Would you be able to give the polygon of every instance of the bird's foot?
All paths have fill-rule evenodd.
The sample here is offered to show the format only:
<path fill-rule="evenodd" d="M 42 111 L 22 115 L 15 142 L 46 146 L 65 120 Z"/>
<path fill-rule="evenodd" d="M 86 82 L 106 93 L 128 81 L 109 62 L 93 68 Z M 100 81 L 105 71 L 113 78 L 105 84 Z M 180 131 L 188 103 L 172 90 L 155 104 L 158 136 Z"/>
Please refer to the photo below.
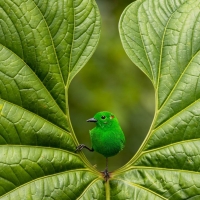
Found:
<path fill-rule="evenodd" d="M 80 151 L 84 148 L 85 148 L 90 151 L 93 152 L 95 150 L 93 148 L 91 149 L 85 145 L 83 144 L 79 144 L 81 145 L 78 145 L 75 151 L 75 152 L 79 152 Z"/>
<path fill-rule="evenodd" d="M 75 152 L 79 152 L 80 151 L 84 148 L 85 148 L 85 145 L 83 144 L 81 144 L 77 146 Z"/>
<path fill-rule="evenodd" d="M 106 181 L 110 178 L 110 174 L 106 168 L 105 170 L 101 172 L 103 175 L 106 182 L 108 182 Z"/>

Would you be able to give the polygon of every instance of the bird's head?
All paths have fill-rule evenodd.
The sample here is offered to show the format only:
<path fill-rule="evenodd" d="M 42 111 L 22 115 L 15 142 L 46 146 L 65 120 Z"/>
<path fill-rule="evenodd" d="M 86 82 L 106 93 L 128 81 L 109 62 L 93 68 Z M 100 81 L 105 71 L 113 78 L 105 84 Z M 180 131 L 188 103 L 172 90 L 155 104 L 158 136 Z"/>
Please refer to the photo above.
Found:
<path fill-rule="evenodd" d="M 112 125 L 114 123 L 118 123 L 118 122 L 115 116 L 113 116 L 115 115 L 107 111 L 102 111 L 97 113 L 96 113 L 94 117 L 90 119 L 87 120 L 87 122 L 95 122 L 97 126 L 99 126 L 103 127 Z"/>

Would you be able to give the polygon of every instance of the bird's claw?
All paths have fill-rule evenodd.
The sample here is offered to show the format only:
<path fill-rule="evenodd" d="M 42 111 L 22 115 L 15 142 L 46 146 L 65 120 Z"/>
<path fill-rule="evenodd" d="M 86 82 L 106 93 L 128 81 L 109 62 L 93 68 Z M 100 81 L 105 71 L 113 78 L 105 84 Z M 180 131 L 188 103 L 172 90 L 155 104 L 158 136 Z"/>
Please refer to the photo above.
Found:
<path fill-rule="evenodd" d="M 106 168 L 105 170 L 101 172 L 103 175 L 106 182 L 108 182 L 106 181 L 110 178 L 110 174 Z"/>
<path fill-rule="evenodd" d="M 78 152 L 82 150 L 85 146 L 84 144 L 81 144 L 77 146 L 75 152 Z"/>

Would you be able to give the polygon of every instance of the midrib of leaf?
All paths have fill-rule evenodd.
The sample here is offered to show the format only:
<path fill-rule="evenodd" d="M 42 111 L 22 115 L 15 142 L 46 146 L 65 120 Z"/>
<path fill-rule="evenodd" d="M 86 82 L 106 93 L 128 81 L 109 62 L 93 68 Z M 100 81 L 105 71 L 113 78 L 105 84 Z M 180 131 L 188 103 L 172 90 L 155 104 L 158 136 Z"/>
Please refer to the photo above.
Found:
<path fill-rule="evenodd" d="M 147 143 L 153 128 L 154 123 L 156 119 L 156 111 L 154 117 L 154 118 L 148 133 L 147 134 L 146 138 L 145 139 L 136 153 L 131 159 L 131 160 L 126 163 L 125 165 L 120 168 L 116 170 L 115 174 L 123 173 L 123 172 L 128 170 L 132 164 L 133 163 L 140 157 L 146 144 Z"/>
<path fill-rule="evenodd" d="M 74 66 L 71 66 L 72 54 L 74 43 L 74 35 L 73 33 L 73 37 L 70 51 L 69 70 L 69 73 L 66 86 L 69 87 L 69 86 L 71 82 L 74 77 L 79 71 L 78 69 L 76 70 L 75 71 L 76 65 L 79 61 L 81 57 L 80 55 L 79 57 L 74 64 Z M 93 2 L 93 7 L 91 8 L 89 14 L 88 12 L 88 17 L 92 11 L 95 10 L 95 19 L 97 19 L 97 7 L 93 1 L 93 0 L 91 0 L 89 1 Z M 73 32 L 74 34 L 76 28 L 76 24 L 75 11 L 74 0 L 73 3 L 73 13 L 74 21 Z M 99 37 L 92 51 L 88 57 L 87 56 L 88 60 L 93 54 L 93 53 L 97 46 L 99 41 Z M 84 66 L 86 64 L 87 60 L 85 60 L 82 65 Z M 97 23 L 97 20 L 95 20 L 94 24 L 98 24 Z M 94 25 L 92 31 L 93 32 L 95 28 L 95 25 Z M 89 24 L 91 25 L 87 28 L 89 29 L 93 24 Z M 83 53 L 86 47 L 82 50 Z M 89 2 L 88 0 L 87 4 L 88 6 Z M 87 20 L 87 17 L 86 18 Z"/>
<path fill-rule="evenodd" d="M 138 25 L 140 34 L 142 43 L 143 45 L 146 56 L 147 59 L 149 64 L 152 76 L 152 82 L 155 88 L 156 83 L 155 82 L 154 72 L 153 74 L 153 72 L 151 63 L 149 59 L 145 45 L 142 34 L 141 33 L 141 28 L 139 23 Z"/>
<path fill-rule="evenodd" d="M 8 144 L 5 146 L 7 146 L 16 147 L 14 146 L 19 147 L 27 147 L 31 148 L 44 149 L 56 150 L 57 151 L 63 152 L 74 155 L 75 156 L 79 157 L 77 154 L 71 151 L 66 150 L 59 148 L 52 147 L 42 146 L 37 146 L 29 145 L 25 145 L 19 144 L 21 145 L 12 144 Z M 6 145 L 0 145 L 0 146 L 4 146 Z"/>
<path fill-rule="evenodd" d="M 67 116 L 69 116 L 68 120 L 69 124 L 69 128 L 71 133 L 72 133 L 71 135 L 74 141 L 77 146 L 79 145 L 79 143 L 75 135 L 75 132 L 74 132 L 72 124 L 70 118 L 70 114 L 69 110 L 68 103 L 67 104 L 67 107 L 66 105 L 67 111 Z M 91 163 L 89 161 L 86 157 L 84 153 L 83 152 L 79 152 L 80 157 L 84 163 L 88 166 L 88 168 L 92 171 L 97 175 L 99 175 L 97 170 L 95 170 Z M 68 89 L 66 86 L 66 90 L 68 91 Z M 66 96 L 68 93 L 69 92 L 66 92 Z M 68 102 L 68 97 L 67 100 L 67 101 Z"/>
<path fill-rule="evenodd" d="M 75 199 L 78 200 L 91 188 L 93 184 L 99 180 L 101 179 L 99 178 L 94 179 L 90 184 L 89 184 L 78 198 Z"/>
<path fill-rule="evenodd" d="M 186 72 L 188 68 L 195 57 L 200 51 L 199 49 L 196 53 L 191 59 L 188 64 L 185 68 L 183 72 L 181 74 L 173 88 L 170 92 L 166 99 L 158 111 L 158 114 L 161 109 L 162 111 L 162 109 L 165 105 L 173 93 L 175 91 L 176 87 L 185 73 L 185 70 Z M 186 107 L 184 107 L 186 108 L 180 111 L 176 114 L 169 118 L 165 121 L 161 123 L 157 128 L 156 126 L 156 129 L 160 127 L 161 126 L 169 120 L 175 116 L 179 113 L 183 111 L 188 107 L 200 99 L 197 99 L 197 100 L 193 102 Z"/>
<path fill-rule="evenodd" d="M 72 134 L 73 139 L 76 145 L 80 144 L 79 143 L 75 135 L 75 134 L 72 124 L 70 116 L 69 107 L 68 91 L 70 83 L 69 79 L 71 71 L 71 67 L 69 66 L 71 66 L 72 52 L 74 40 L 75 25 L 75 21 L 74 6 L 74 1 L 72 1 L 73 9 L 73 16 L 74 20 L 73 25 L 73 32 L 72 32 L 73 34 L 71 47 L 70 52 L 70 57 L 68 67 L 69 70 L 68 75 L 65 86 L 65 92 L 66 108 L 66 114 L 68 117 L 68 122 L 70 130 Z M 83 159 L 85 163 L 90 164 L 88 161 L 85 156 L 82 156 Z"/>
<path fill-rule="evenodd" d="M 152 149 L 147 151 L 143 151 L 144 148 L 153 132 L 154 131 L 158 129 L 159 128 L 160 128 L 165 124 L 169 122 L 169 120 L 171 120 L 178 115 L 183 112 L 188 108 L 194 104 L 198 101 L 200 100 L 199 98 L 198 100 L 197 100 L 188 106 L 184 109 L 174 115 L 155 129 L 153 129 L 154 121 L 155 123 L 157 115 L 155 115 L 153 122 L 151 126 L 148 134 L 147 135 L 147 136 L 139 149 L 138 152 L 136 152 L 135 156 L 126 164 L 122 167 L 117 170 L 116 173 L 116 174 L 119 173 L 126 171 L 128 168 L 129 170 L 129 166 L 136 162 L 143 154 L 149 152 L 164 148 L 164 147 L 169 146 L 173 146 L 175 144 L 181 143 L 185 141 L 187 140 L 185 140 L 180 142 L 176 142 L 169 145 L 167 145 L 157 148 Z M 194 141 L 198 139 L 193 139 L 191 140 L 192 139 L 186 141 Z"/>
<path fill-rule="evenodd" d="M 67 116 L 69 116 L 68 121 L 70 132 L 72 133 L 71 135 L 74 141 L 77 146 L 79 145 L 79 143 L 75 135 L 75 132 L 74 132 L 72 124 L 70 118 L 70 114 L 68 104 L 68 97 L 67 99 L 67 103 L 66 107 L 67 111 Z M 92 165 L 88 160 L 83 152 L 79 152 L 80 157 L 86 165 L 87 165 L 89 169 L 97 174 L 97 173 L 96 169 L 95 171 Z M 68 91 L 68 89 L 66 86 L 66 90 Z M 69 92 L 64 93 L 67 95 L 68 93 Z"/>
<path fill-rule="evenodd" d="M 47 89 L 43 83 L 36 74 L 35 77 L 40 84 L 44 86 L 43 87 L 46 91 L 52 100 L 58 108 L 62 114 L 66 116 L 66 120 L 68 118 L 67 116 L 62 110 L 55 100 L 52 96 L 48 89 Z M 25 63 L 23 59 L 22 59 L 16 54 L 9 49 L 5 46 L 1 44 L 0 45 L 1 46 L 14 54 L 20 61 L 20 62 L 24 63 L 24 66 L 27 66 L 32 73 L 35 74 L 35 73 L 32 68 L 31 68 L 26 64 L 28 63 Z M 9 103 L 19 107 L 22 109 L 23 109 L 36 115 L 51 123 L 51 122 L 47 120 L 41 116 L 37 115 L 37 114 L 26 109 L 22 107 L 12 103 L 13 102 L 6 101 L 8 100 L 3 99 L 4 101 L 9 102 Z"/>
<path fill-rule="evenodd" d="M 49 27 L 47 23 L 45 18 L 44 17 L 44 16 L 39 8 L 35 2 L 34 0 L 33 2 L 37 8 L 43 19 L 46 25 L 47 30 L 48 30 L 51 41 L 51 42 L 54 52 L 57 63 L 57 65 L 59 69 L 60 75 L 62 78 L 62 84 L 65 85 L 62 72 L 61 73 L 61 68 L 59 63 L 58 58 L 56 53 L 54 44 L 53 39 L 51 33 L 49 29 Z"/>
<path fill-rule="evenodd" d="M 10 191 L 1 196 L 0 195 L 0 199 L 5 198 L 3 197 L 7 196 L 12 193 L 18 190 L 20 189 L 18 188 L 23 188 L 23 187 L 39 180 L 44 179 L 51 177 L 57 176 L 63 174 L 68 174 L 68 173 L 80 171 L 80 172 L 83 171 L 88 171 L 88 169 L 84 169 L 84 168 L 82 169 L 75 169 L 62 172 L 56 173 L 49 175 L 41 177 L 38 178 L 26 183 L 21 185 Z"/>
<path fill-rule="evenodd" d="M 185 108 L 181 110 L 171 117 L 169 118 L 160 125 L 154 129 L 152 129 L 152 132 L 155 131 L 160 128 L 164 125 L 166 124 L 171 120 L 177 116 L 181 113 L 185 111 L 186 111 L 186 109 L 191 107 L 192 106 L 200 100 L 200 98 L 198 99 L 185 107 Z"/>
<path fill-rule="evenodd" d="M 69 70 L 67 79 L 66 84 L 66 86 L 65 86 L 67 90 L 68 90 L 70 83 L 70 79 L 69 79 L 71 72 L 71 67 L 72 53 L 74 43 L 74 39 L 75 25 L 75 13 L 74 4 L 74 0 L 72 0 L 72 4 L 73 8 L 72 7 L 73 11 L 73 20 L 74 18 L 73 23 L 73 29 L 72 34 L 73 34 L 71 47 L 70 51 L 70 55 L 68 67 Z M 69 109 L 67 110 L 69 111 Z M 69 112 L 67 113 L 69 114 Z"/>
<path fill-rule="evenodd" d="M 66 90 L 66 86 L 64 82 L 63 74 L 62 74 L 60 65 L 58 60 L 57 53 L 56 53 L 54 44 L 52 36 L 45 18 L 44 17 L 44 16 L 39 8 L 35 2 L 36 1 L 33 1 L 35 5 L 38 9 L 41 14 L 42 17 L 45 23 L 50 36 L 52 45 L 54 52 L 57 63 L 57 65 L 59 68 L 60 75 L 62 78 L 62 84 L 65 85 L 65 99 L 66 109 L 66 113 L 64 113 L 60 107 L 59 105 L 59 107 L 61 111 L 62 111 L 64 115 L 66 115 L 68 126 L 70 130 L 70 131 L 75 143 L 77 143 L 77 140 L 75 136 L 73 135 L 75 135 L 73 130 L 70 118 L 69 111 L 68 106 L 69 108 L 68 101 L 68 94 L 67 96 L 68 90 Z M 58 103 L 54 100 L 56 104 Z M 45 85 L 44 87 L 46 88 Z M 48 91 L 47 88 L 46 90 Z M 50 92 L 49 93 L 51 96 Z M 52 98 L 54 99 L 53 96 Z M 74 38 L 74 35 L 73 36 Z"/>
<path fill-rule="evenodd" d="M 68 131 L 65 130 L 59 126 L 58 126 L 46 119 L 22 107 L 5 100 L 1 100 L 5 103 L 1 104 L 2 108 L 0 110 L 0 114 L 3 119 L 4 117 L 4 113 L 3 113 L 2 109 L 4 106 L 8 107 L 7 106 L 6 104 L 7 104 L 12 107 L 16 108 L 24 113 L 23 114 L 23 115 L 27 114 L 31 114 L 33 120 L 34 119 L 41 120 L 45 123 L 43 124 L 48 124 L 55 128 L 61 132 L 72 137 L 72 133 Z M 19 141 L 21 138 L 19 137 L 19 133 L 15 126 L 16 132 L 18 135 Z M 11 123 L 13 123 L 13 121 L 10 121 L 10 119 L 6 117 L 4 118 Z M 27 146 L 32 147 L 34 145 L 29 145 Z M 5 139 L 5 143 L 7 143 L 7 139 Z M 39 148 L 42 146 L 40 146 L 35 145 Z M 0 136 L 3 137 L 3 135 Z M 28 145 L 24 145 L 26 146 Z M 42 147 L 44 147 L 43 145 Z M 60 147 L 59 149 L 61 149 Z"/>
<path fill-rule="evenodd" d="M 173 147 L 174 145 L 183 144 L 188 142 L 192 142 L 199 141 L 199 139 L 187 139 L 189 140 L 185 140 L 177 142 L 176 142 L 166 145 L 165 145 L 161 147 L 156 148 L 144 151 L 140 154 L 140 157 L 139 156 L 138 158 L 134 160 L 136 162 L 139 158 L 144 155 L 149 153 L 158 151 L 164 149 L 166 149 L 168 147 Z M 152 168 L 156 168 L 158 167 L 154 167 Z M 171 168 L 167 168 L 165 169 L 169 169 Z M 187 170 L 184 170 L 184 171 L 188 171 Z M 190 171 L 192 170 L 188 170 L 189 171 Z M 135 166 L 137 166 L 136 164 Z M 195 172 L 194 170 L 193 172 Z"/>
<path fill-rule="evenodd" d="M 158 70 L 157 83 L 157 87 L 155 89 L 155 101 L 156 99 L 155 106 L 155 111 L 156 113 L 159 112 L 158 105 L 158 90 L 160 82 L 159 80 L 161 72 L 161 65 L 162 61 L 163 49 L 164 40 L 167 28 L 170 21 L 175 12 L 179 9 L 177 8 L 172 14 L 168 20 L 165 27 L 161 42 L 160 54 L 159 63 Z"/>
<path fill-rule="evenodd" d="M 177 169 L 169 168 L 154 167 L 139 165 L 135 166 L 131 166 L 125 171 L 123 172 L 126 172 L 130 170 L 143 170 L 147 169 L 155 171 L 159 170 L 162 171 L 169 171 L 177 173 L 177 172 L 179 173 L 184 172 L 182 173 L 187 173 L 199 175 L 199 172 L 194 171 L 190 170 Z M 121 180 L 125 181 L 122 179 L 120 179 L 113 177 L 112 181 L 113 180 Z M 121 175 L 121 172 L 119 173 L 114 174 L 117 176 L 117 175 Z M 134 183 L 132 183 L 133 185 L 134 185 Z M 139 185 L 137 184 L 135 184 L 135 185 Z"/>
<path fill-rule="evenodd" d="M 170 98 L 173 92 L 175 91 L 176 87 L 185 73 L 185 70 L 186 72 L 188 68 L 195 57 L 200 51 L 199 49 L 191 58 L 190 60 L 183 71 L 180 75 L 180 76 L 177 81 L 175 85 L 174 85 L 172 89 L 163 103 L 161 104 L 159 110 L 158 108 L 158 113 L 161 109 L 162 111 L 162 109 Z M 160 85 L 158 85 L 157 90 L 159 86 Z M 160 70 L 160 67 L 159 68 Z M 159 76 L 160 78 L 160 75 Z"/>
<path fill-rule="evenodd" d="M 16 25 L 12 20 L 12 18 L 9 19 L 13 22 L 12 23 L 15 28 L 15 30 L 17 30 Z M 22 54 L 22 58 L 24 58 L 24 48 L 22 48 Z M 5 12 L 8 17 L 9 15 L 5 10 L 5 8 L 4 10 L 1 6 L 1 8 L 4 12 L 4 14 Z M 22 41 L 21 35 L 19 33 L 18 35 L 20 39 L 20 42 Z M 21 47 L 23 47 L 23 45 L 21 42 L 20 45 L 21 43 Z M 3 44 L 0 45 L 5 46 Z M 15 5 L 17 6 L 16 3 Z M 15 14 L 14 12 L 13 14 Z M 2 28 L 2 30 L 3 30 L 3 29 Z M 10 50 L 10 49 L 9 48 L 9 50 Z M 14 53 L 14 52 L 13 51 L 13 53 Z"/>
<path fill-rule="evenodd" d="M 72 0 L 73 12 L 73 29 L 72 33 L 73 37 L 72 38 L 72 42 L 70 52 L 70 57 L 68 67 L 69 70 L 68 75 L 65 86 L 65 91 L 66 107 L 66 112 L 68 117 L 69 115 L 69 119 L 68 121 L 70 129 L 72 133 L 72 136 L 76 145 L 78 145 L 79 144 L 77 139 L 75 135 L 75 133 L 73 129 L 72 123 L 70 119 L 69 104 L 68 95 L 68 91 L 70 83 L 69 76 L 70 78 L 71 70 L 71 65 L 72 53 L 74 41 L 75 24 L 75 16 L 74 5 L 74 1 Z M 83 158 L 84 162 L 89 164 L 89 163 L 85 156 L 83 156 Z"/>
<path fill-rule="evenodd" d="M 145 68 L 147 72 L 145 72 L 145 71 L 141 69 L 151 81 L 154 86 L 154 82 L 152 78 L 151 80 L 150 74 L 146 73 L 149 72 L 148 68 L 145 67 L 145 64 L 144 67 Z M 134 2 L 132 3 L 126 7 L 126 10 L 125 8 L 124 12 L 128 10 L 132 5 L 133 3 L 134 5 Z M 119 30 L 124 33 L 124 30 L 120 23 L 119 24 Z M 120 21 L 122 21 L 123 17 L 124 19 L 125 14 L 123 14 L 122 16 L 121 14 Z M 120 34 L 121 42 L 123 39 L 122 34 Z M 127 44 L 130 48 L 131 50 L 131 47 L 127 41 L 126 46 Z M 130 55 L 128 54 L 127 54 L 130 59 L 132 60 Z M 135 55 L 140 61 L 140 58 L 135 54 Z M 131 39 L 127 34 L 126 37 L 130 38 L 132 41 L 132 37 Z M 142 39 L 142 41 L 144 47 L 144 43 Z M 146 50 L 145 48 L 145 52 L 147 56 Z M 148 60 L 149 64 L 150 64 L 149 58 Z M 121 44 L 124 46 L 124 43 Z M 129 27 L 128 25 L 127 23 L 127 27 Z M 125 46 L 124 49 L 126 49 Z M 138 27 L 140 28 L 139 25 Z M 124 39 L 126 40 L 125 37 Z M 152 68 L 151 71 L 152 73 Z M 153 74 L 152 75 L 153 77 Z"/>
<path fill-rule="evenodd" d="M 138 184 L 132 183 L 134 182 L 129 182 L 125 180 L 117 178 L 113 179 L 116 180 L 123 182 L 123 183 L 128 185 L 132 187 L 136 187 L 146 191 L 146 192 L 154 194 L 156 196 L 160 197 L 161 199 L 168 200 L 159 194 L 149 189 Z"/>
<path fill-rule="evenodd" d="M 75 68 L 76 66 L 76 65 L 80 59 L 82 57 L 80 56 L 76 61 L 74 64 L 73 70 Z M 71 82 L 73 77 L 71 79 L 71 76 L 72 72 L 71 74 L 72 70 L 70 70 L 69 75 L 69 83 L 68 84 L 70 84 L 70 82 Z M 78 72 L 76 69 L 76 72 L 73 76 L 75 76 Z M 82 52 L 83 53 L 85 49 L 83 49 Z M 90 14 L 89 12 L 88 16 Z M 92 26 L 92 25 L 93 24 L 89 25 Z M 89 26 L 88 29 L 90 28 Z M 94 31 L 94 26 L 93 29 Z M 70 58 L 71 60 L 71 55 Z M 92 10 L 91 9 L 91 11 L 92 11 Z M 73 49 L 73 48 L 72 47 L 72 49 Z"/>

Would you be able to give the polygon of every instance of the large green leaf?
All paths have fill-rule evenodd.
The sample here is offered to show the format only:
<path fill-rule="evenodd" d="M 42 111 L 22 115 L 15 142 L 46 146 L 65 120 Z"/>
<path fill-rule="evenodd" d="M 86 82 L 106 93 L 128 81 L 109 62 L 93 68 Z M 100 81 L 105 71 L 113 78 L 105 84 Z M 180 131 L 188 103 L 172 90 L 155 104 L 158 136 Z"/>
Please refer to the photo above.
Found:
<path fill-rule="evenodd" d="M 115 190 L 120 192 L 116 195 L 120 198 L 127 193 L 121 192 L 121 187 L 132 192 L 128 192 L 125 199 L 127 199 L 132 195 L 137 199 L 200 199 L 200 194 L 199 181 L 200 175 L 199 171 L 200 159 L 200 103 L 199 99 L 200 95 L 200 84 L 199 80 L 200 74 L 200 39 L 199 35 L 200 29 L 200 2 L 197 0 L 161 0 L 157 1 L 153 0 L 140 0 L 129 5 L 122 14 L 119 27 L 123 46 L 130 59 L 149 77 L 153 84 L 155 89 L 156 108 L 153 122 L 148 134 L 140 149 L 127 165 L 122 168 L 116 173 L 115 180 L 111 181 L 111 185 Z"/>
<path fill-rule="evenodd" d="M 53 0 L 49 1 L 29 0 L 6 0 L 0 2 L 0 153 L 0 199 L 74 199 L 78 198 L 87 199 L 94 193 L 94 197 L 98 199 L 104 195 L 103 183 L 98 172 L 94 170 L 89 170 L 88 165 L 90 166 L 83 155 L 81 156 L 75 152 L 77 141 L 70 123 L 67 103 L 69 83 L 76 74 L 84 65 L 92 55 L 98 43 L 100 31 L 100 16 L 96 3 L 92 0 Z"/>
<path fill-rule="evenodd" d="M 126 165 L 111 174 L 111 178 L 105 183 L 102 174 L 92 167 L 83 154 L 74 152 L 78 143 L 70 122 L 68 107 L 68 87 L 73 78 L 89 59 L 94 51 L 99 40 L 100 26 L 100 16 L 96 3 L 92 0 L 5 0 L 0 2 L 0 163 L 0 199 L 14 199 L 18 200 L 37 199 L 55 199 L 59 200 L 74 199 L 114 199 L 135 199 L 139 200 L 152 199 L 190 199 L 194 200 L 200 198 L 200 175 L 199 171 L 200 159 L 200 106 L 199 101 L 200 93 L 199 89 L 200 63 L 199 51 L 200 47 L 200 2 L 196 0 L 150 0 L 136 1 L 126 8 L 121 17 L 119 28 L 123 46 L 129 57 L 150 79 L 154 85 L 156 96 L 156 107 L 154 120 L 145 140 L 136 154 Z"/>

